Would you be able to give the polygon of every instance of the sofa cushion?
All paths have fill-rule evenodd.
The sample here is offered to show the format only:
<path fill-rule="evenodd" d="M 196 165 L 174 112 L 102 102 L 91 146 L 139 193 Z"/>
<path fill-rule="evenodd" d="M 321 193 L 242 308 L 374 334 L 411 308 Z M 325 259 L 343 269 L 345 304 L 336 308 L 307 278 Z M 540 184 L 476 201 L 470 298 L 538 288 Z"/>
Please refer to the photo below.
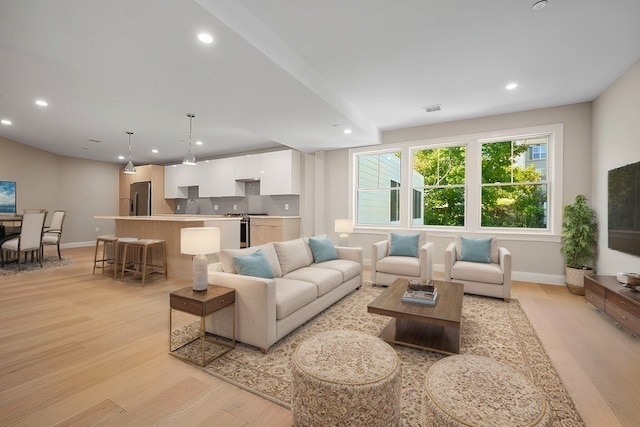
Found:
<path fill-rule="evenodd" d="M 276 319 L 279 320 L 284 318 L 295 312 L 301 308 L 317 299 L 317 286 L 312 283 L 303 281 L 283 278 L 275 278 L 276 290 Z"/>
<path fill-rule="evenodd" d="M 483 263 L 463 261 L 457 261 L 451 269 L 451 277 L 453 281 L 454 279 L 497 284 L 502 284 L 504 281 L 503 273 L 498 264 L 490 263 Z"/>
<path fill-rule="evenodd" d="M 270 279 L 274 278 L 274 273 L 269 263 L 262 250 L 258 249 L 258 250 L 248 255 L 233 257 L 235 267 L 239 274 Z"/>
<path fill-rule="evenodd" d="M 312 283 L 317 286 L 317 292 L 318 296 L 321 296 L 336 288 L 343 282 L 342 278 L 342 274 L 339 270 L 316 268 L 308 267 L 304 267 L 293 271 L 283 277 L 287 279 L 294 279 Z"/>
<path fill-rule="evenodd" d="M 401 256 L 418 257 L 418 245 L 420 237 L 420 234 L 407 234 L 391 233 L 390 247 L 389 252 L 389 256 Z"/>
<path fill-rule="evenodd" d="M 361 267 L 360 263 L 351 260 L 337 259 L 335 260 L 327 261 L 320 263 L 314 263 L 309 267 L 316 268 L 324 268 L 336 270 L 342 272 L 342 281 L 345 282 L 361 274 Z"/>
<path fill-rule="evenodd" d="M 238 274 L 234 264 L 233 257 L 238 256 L 243 256 L 251 254 L 259 250 L 261 250 L 266 258 L 268 260 L 275 277 L 281 277 L 282 274 L 278 258 L 272 243 L 267 243 L 267 244 L 241 249 L 223 249 L 218 255 L 220 262 L 221 262 L 223 271 L 227 273 Z"/>
<path fill-rule="evenodd" d="M 494 236 L 478 235 L 470 235 L 464 237 L 468 237 L 484 238 L 491 237 L 490 258 L 490 262 L 495 264 L 499 264 L 499 253 L 498 240 Z M 461 236 L 457 236 L 455 240 L 456 248 L 456 261 L 460 260 L 461 255 L 462 245 Z"/>
<path fill-rule="evenodd" d="M 283 242 L 273 242 L 274 247 L 279 261 L 282 275 L 283 276 L 292 271 L 304 267 L 308 267 L 313 261 L 313 256 L 307 242 L 306 244 L 302 238 Z"/>
<path fill-rule="evenodd" d="M 461 237 L 461 251 L 460 260 L 465 261 L 473 262 L 490 263 L 490 251 L 492 238 L 481 238 Z"/>
<path fill-rule="evenodd" d="M 309 244 L 314 258 L 314 262 L 318 263 L 326 261 L 334 260 L 338 258 L 338 254 L 336 249 L 333 243 L 328 238 L 311 237 L 309 240 Z"/>
<path fill-rule="evenodd" d="M 376 262 L 376 271 L 385 273 L 401 275 L 402 276 L 413 276 L 420 277 L 420 269 L 419 258 L 400 256 L 388 256 Z"/>

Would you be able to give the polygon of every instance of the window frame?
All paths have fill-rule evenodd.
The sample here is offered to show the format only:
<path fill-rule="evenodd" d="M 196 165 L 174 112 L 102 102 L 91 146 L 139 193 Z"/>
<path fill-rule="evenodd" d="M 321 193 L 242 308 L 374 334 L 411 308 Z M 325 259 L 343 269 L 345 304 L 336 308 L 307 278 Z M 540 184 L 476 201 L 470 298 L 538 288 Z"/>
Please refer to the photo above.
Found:
<path fill-rule="evenodd" d="M 530 240 L 551 241 L 559 241 L 561 229 L 563 179 L 562 173 L 563 153 L 563 124 L 550 124 L 540 126 L 510 129 L 488 132 L 385 144 L 377 148 L 367 147 L 349 149 L 349 173 L 351 177 L 349 181 L 349 212 L 354 221 L 354 232 L 378 232 L 382 230 L 399 228 L 409 230 L 427 231 L 436 236 L 444 236 L 449 237 L 461 232 L 498 234 L 504 237 L 512 236 L 516 238 L 528 236 Z M 529 139 L 542 136 L 548 136 L 546 180 L 548 184 L 548 218 L 547 229 L 525 229 L 515 228 L 481 227 L 481 143 L 504 139 Z M 465 176 L 465 225 L 461 227 L 433 226 L 420 226 L 412 225 L 413 207 L 411 202 L 413 187 L 411 177 L 413 170 L 413 150 L 421 148 L 436 148 L 466 144 Z M 377 154 L 401 151 L 401 181 L 411 185 L 401 185 L 400 195 L 401 211 L 399 224 L 379 225 L 358 224 L 355 200 L 357 185 L 357 157 L 362 154 Z"/>

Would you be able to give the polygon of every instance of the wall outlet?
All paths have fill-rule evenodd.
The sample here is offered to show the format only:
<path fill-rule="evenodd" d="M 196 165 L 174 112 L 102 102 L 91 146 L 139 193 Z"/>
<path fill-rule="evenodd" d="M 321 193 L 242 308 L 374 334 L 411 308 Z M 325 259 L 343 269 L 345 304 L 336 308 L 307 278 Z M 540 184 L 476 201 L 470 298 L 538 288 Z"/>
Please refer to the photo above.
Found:
<path fill-rule="evenodd" d="M 218 210 L 218 206 L 216 203 L 214 206 L 214 210 L 218 211 L 216 210 Z"/>
<path fill-rule="evenodd" d="M 289 204 L 287 203 L 285 203 L 284 208 L 285 210 L 289 210 Z"/>
<path fill-rule="evenodd" d="M 99 227 L 95 227 L 95 232 L 99 232 L 100 230 L 100 228 Z"/>
<path fill-rule="evenodd" d="M 237 209 L 237 204 L 234 204 L 233 206 L 233 210 L 236 211 Z"/>
<path fill-rule="evenodd" d="M 176 205 L 176 210 L 179 211 L 181 210 L 181 205 L 179 204 Z"/>

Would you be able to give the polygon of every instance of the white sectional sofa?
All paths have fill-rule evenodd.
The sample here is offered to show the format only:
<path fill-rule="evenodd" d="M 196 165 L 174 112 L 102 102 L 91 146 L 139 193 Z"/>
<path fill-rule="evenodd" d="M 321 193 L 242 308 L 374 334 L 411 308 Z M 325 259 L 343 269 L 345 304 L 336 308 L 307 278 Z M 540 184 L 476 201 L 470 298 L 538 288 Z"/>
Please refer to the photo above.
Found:
<path fill-rule="evenodd" d="M 301 238 L 284 242 L 275 242 L 243 249 L 222 250 L 219 255 L 220 262 L 209 265 L 208 274 L 209 284 L 230 287 L 236 289 L 236 340 L 257 347 L 264 353 L 276 342 L 317 314 L 361 286 L 362 282 L 363 248 L 333 246 L 337 258 L 317 263 L 308 240 Z M 275 278 L 264 278 L 238 274 L 232 257 L 251 255 L 259 249 L 267 260 Z M 232 327 L 231 318 L 228 313 L 220 312 L 208 317 L 206 323 L 207 332 L 228 337 Z"/>

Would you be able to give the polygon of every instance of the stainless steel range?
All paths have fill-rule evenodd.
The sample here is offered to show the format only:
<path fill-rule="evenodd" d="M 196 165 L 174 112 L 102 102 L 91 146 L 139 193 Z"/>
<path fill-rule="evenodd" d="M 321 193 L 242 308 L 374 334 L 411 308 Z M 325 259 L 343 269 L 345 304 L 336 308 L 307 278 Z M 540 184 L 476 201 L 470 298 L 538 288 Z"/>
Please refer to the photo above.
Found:
<path fill-rule="evenodd" d="M 267 216 L 267 214 L 257 214 L 235 213 L 228 213 L 223 215 L 226 217 L 240 217 L 240 248 L 245 248 L 250 246 L 250 215 L 263 216 Z"/>

